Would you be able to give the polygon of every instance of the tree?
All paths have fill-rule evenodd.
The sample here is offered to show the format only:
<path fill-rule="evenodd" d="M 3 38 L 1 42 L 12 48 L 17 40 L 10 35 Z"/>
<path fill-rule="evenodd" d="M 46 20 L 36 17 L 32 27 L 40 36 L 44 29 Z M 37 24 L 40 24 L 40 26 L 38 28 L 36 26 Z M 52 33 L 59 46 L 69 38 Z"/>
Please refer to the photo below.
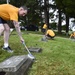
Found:
<path fill-rule="evenodd" d="M 40 7 L 39 5 L 38 7 L 38 1 L 36 0 L 27 0 L 25 4 L 26 4 L 29 9 L 28 16 L 27 14 L 29 24 L 30 23 L 37 24 L 38 25 L 42 18 L 40 15 L 40 9 L 39 11 Z"/>
<path fill-rule="evenodd" d="M 75 15 L 75 9 L 74 11 L 75 7 L 75 2 L 72 0 L 60 0 L 62 1 L 58 0 L 55 0 L 56 4 L 56 6 L 60 9 L 61 9 L 62 12 L 65 13 L 66 17 L 66 33 L 68 33 L 69 29 L 69 18 L 71 17 L 75 17 L 74 13 Z"/>
<path fill-rule="evenodd" d="M 59 12 L 59 16 L 58 27 L 58 33 L 61 34 L 62 27 L 61 24 L 62 19 L 61 18 L 61 9 L 59 7 L 58 12 Z"/>
<path fill-rule="evenodd" d="M 0 0 L 0 4 L 2 4 L 6 3 L 6 0 Z"/>

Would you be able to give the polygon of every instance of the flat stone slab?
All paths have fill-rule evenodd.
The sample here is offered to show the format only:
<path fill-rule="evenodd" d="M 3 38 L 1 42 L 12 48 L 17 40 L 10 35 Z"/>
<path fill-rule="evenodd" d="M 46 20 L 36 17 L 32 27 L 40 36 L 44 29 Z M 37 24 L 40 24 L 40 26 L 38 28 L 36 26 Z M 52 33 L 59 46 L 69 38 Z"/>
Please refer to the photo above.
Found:
<path fill-rule="evenodd" d="M 30 52 L 37 52 L 37 53 L 42 51 L 42 49 L 41 48 L 31 47 L 32 48 L 28 48 Z"/>
<path fill-rule="evenodd" d="M 23 55 L 24 56 L 14 56 L 8 59 L 1 63 L 0 64 L 0 71 L 7 71 L 10 72 L 8 71 L 13 72 L 18 71 L 16 70 L 20 68 L 19 67 L 27 60 L 27 56 Z"/>
<path fill-rule="evenodd" d="M 6 60 L 0 63 L 0 72 L 6 72 L 6 75 L 24 75 L 24 74 L 33 62 L 33 60 L 32 60 L 26 55 L 21 55 L 19 56 L 13 56 Z"/>

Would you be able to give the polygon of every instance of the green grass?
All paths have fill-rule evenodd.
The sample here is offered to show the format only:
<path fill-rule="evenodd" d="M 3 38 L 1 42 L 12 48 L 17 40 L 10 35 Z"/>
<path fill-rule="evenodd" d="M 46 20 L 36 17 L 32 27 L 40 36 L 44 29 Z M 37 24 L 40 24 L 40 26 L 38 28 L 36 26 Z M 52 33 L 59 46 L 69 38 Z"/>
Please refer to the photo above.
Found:
<path fill-rule="evenodd" d="M 41 38 L 44 36 L 39 32 L 23 32 L 23 36 L 25 40 L 27 47 L 38 47 L 42 48 L 42 52 L 40 53 L 32 53 L 36 58 L 36 59 L 31 68 L 28 75 L 75 75 L 75 42 L 74 42 L 68 38 L 64 37 L 57 36 L 56 35 L 55 40 L 48 40 L 48 42 L 45 42 L 41 41 Z M 28 52 L 24 51 L 24 47 L 20 42 L 18 35 L 11 35 L 9 41 L 11 47 L 14 51 L 14 53 L 12 54 L 6 52 L 1 49 L 3 45 L 3 40 L 3 36 L 0 37 L 0 39 L 2 39 L 0 42 L 0 62 L 11 56 L 15 55 L 19 55 L 28 54 L 26 53 Z M 12 34 L 16 34 L 14 31 Z"/>

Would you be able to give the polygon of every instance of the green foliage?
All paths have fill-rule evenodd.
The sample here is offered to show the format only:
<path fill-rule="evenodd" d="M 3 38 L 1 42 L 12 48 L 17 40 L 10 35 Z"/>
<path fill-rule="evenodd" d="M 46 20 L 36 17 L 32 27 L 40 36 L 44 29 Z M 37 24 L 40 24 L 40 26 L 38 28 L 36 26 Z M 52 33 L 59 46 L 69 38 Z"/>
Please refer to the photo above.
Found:
<path fill-rule="evenodd" d="M 63 12 L 71 17 L 75 17 L 75 14 L 74 16 L 75 13 L 75 9 L 74 11 L 75 7 L 75 3 L 74 0 L 65 0 L 59 1 L 61 0 L 55 0 L 56 4 L 57 4 L 58 8 L 60 8 Z"/>
<path fill-rule="evenodd" d="M 57 28 L 56 23 L 50 23 L 51 29 L 56 29 Z"/>
<path fill-rule="evenodd" d="M 0 4 L 8 3 L 6 1 L 6 0 L 0 0 Z"/>
<path fill-rule="evenodd" d="M 64 25 L 63 27 L 62 25 L 62 30 L 66 30 L 66 25 Z"/>
<path fill-rule="evenodd" d="M 30 0 L 32 1 L 28 0 L 27 0 L 26 5 L 28 6 L 29 10 L 29 12 L 27 16 L 28 18 L 29 23 L 37 24 L 38 25 L 41 20 L 39 8 L 38 3 L 36 0 Z"/>

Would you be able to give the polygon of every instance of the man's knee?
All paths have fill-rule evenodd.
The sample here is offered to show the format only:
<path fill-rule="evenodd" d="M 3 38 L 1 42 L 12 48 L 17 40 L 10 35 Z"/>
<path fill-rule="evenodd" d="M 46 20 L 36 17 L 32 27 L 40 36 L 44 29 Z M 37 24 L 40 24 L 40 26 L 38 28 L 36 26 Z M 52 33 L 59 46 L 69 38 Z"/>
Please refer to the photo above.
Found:
<path fill-rule="evenodd" d="M 10 31 L 10 28 L 6 28 L 3 30 L 7 31 Z"/>
<path fill-rule="evenodd" d="M 10 31 L 10 26 L 9 28 L 8 24 L 4 24 L 4 31 Z"/>

